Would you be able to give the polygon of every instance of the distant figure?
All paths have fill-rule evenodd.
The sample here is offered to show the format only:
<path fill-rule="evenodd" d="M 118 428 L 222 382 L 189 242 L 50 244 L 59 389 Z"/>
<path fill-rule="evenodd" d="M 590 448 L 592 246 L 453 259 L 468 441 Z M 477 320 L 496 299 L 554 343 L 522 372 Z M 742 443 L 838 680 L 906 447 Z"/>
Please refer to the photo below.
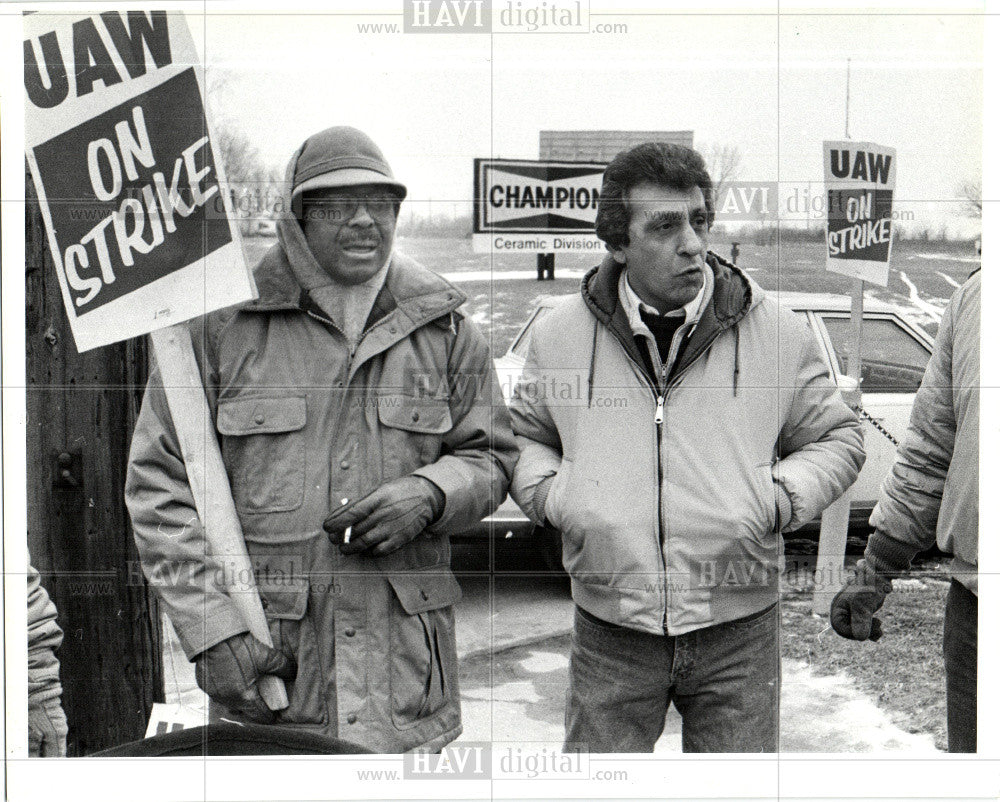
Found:
<path fill-rule="evenodd" d="M 554 258 L 555 254 L 537 254 L 537 280 L 555 280 L 554 271 Z"/>
<path fill-rule="evenodd" d="M 731 249 L 731 263 L 735 266 L 737 263 L 738 258 L 740 254 L 739 242 L 733 242 Z"/>
<path fill-rule="evenodd" d="M 28 741 L 30 757 L 62 757 L 66 755 L 68 731 L 66 717 L 61 704 L 60 664 L 54 653 L 63 641 L 63 633 L 56 621 L 57 611 L 46 590 L 41 584 L 38 571 L 30 565 L 30 555 L 27 576 L 28 637 Z"/>

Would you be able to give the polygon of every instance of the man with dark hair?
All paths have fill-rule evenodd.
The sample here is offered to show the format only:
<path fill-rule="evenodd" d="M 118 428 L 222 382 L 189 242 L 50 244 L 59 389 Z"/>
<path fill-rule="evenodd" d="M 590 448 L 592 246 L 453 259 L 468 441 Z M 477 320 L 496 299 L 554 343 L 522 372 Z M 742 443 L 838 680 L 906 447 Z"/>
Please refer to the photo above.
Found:
<path fill-rule="evenodd" d="M 683 717 L 683 749 L 692 752 L 777 751 L 780 677 L 778 595 L 783 533 L 812 520 L 853 483 L 864 460 L 860 423 L 842 398 L 806 325 L 743 273 L 706 249 L 713 216 L 712 185 L 699 153 L 675 144 L 648 143 L 617 155 L 605 173 L 596 227 L 610 254 L 584 277 L 580 294 L 564 299 L 534 328 L 526 363 L 512 402 L 512 415 L 521 453 L 510 491 L 532 521 L 559 529 L 577 608 L 571 658 L 565 747 L 601 752 L 653 751 L 672 700 Z"/>
<path fill-rule="evenodd" d="M 462 595 L 450 565 L 449 534 L 470 527 L 497 508 L 504 497 L 517 452 L 485 337 L 459 312 L 465 295 L 430 270 L 392 250 L 398 211 L 406 193 L 373 140 L 355 128 L 334 127 L 310 137 L 291 158 L 287 175 L 287 212 L 278 223 L 278 240 L 254 270 L 260 298 L 194 322 L 191 328 L 214 423 L 274 645 L 270 648 L 252 636 L 227 594 L 225 559 L 207 552 L 158 371 L 150 379 L 132 443 L 126 495 L 144 571 L 162 599 L 187 656 L 196 664 L 197 683 L 211 698 L 210 716 L 286 725 L 359 744 L 372 751 L 438 750 L 461 732 L 453 606 Z M 288 679 L 289 707 L 275 716 L 265 705 L 256 684 L 265 673 Z"/>

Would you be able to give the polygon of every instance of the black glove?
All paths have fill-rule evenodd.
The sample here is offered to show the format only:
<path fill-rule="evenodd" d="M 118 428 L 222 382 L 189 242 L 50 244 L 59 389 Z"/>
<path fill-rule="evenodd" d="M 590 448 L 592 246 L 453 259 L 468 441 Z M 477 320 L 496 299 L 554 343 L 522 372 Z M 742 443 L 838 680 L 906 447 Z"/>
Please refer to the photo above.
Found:
<path fill-rule="evenodd" d="M 877 641 L 882 635 L 881 620 L 873 616 L 882 606 L 886 596 L 892 589 L 891 582 L 861 560 L 857 564 L 855 574 L 836 595 L 831 602 L 830 615 L 830 623 L 834 630 L 844 638 L 862 641 L 866 640 Z"/>
<path fill-rule="evenodd" d="M 355 554 L 363 552 L 368 556 L 379 557 L 394 552 L 415 538 L 442 513 L 445 501 L 444 493 L 432 482 L 420 476 L 406 476 L 388 483 L 356 502 L 335 510 L 324 520 L 323 527 L 333 543 L 338 545 L 343 554 Z M 350 542 L 344 543 L 344 533 L 348 526 L 352 527 Z"/>
<path fill-rule="evenodd" d="M 273 674 L 285 680 L 293 680 L 297 672 L 296 664 L 280 651 L 268 646 L 247 632 L 232 636 L 198 655 L 195 659 L 197 685 L 213 700 L 256 723 L 266 724 L 274 721 L 277 715 L 267 707 L 257 687 L 257 682 L 262 675 Z"/>
<path fill-rule="evenodd" d="M 46 757 L 66 757 L 68 728 L 66 717 L 58 696 L 36 705 L 29 703 L 28 726 L 29 754 L 33 756 Z"/>

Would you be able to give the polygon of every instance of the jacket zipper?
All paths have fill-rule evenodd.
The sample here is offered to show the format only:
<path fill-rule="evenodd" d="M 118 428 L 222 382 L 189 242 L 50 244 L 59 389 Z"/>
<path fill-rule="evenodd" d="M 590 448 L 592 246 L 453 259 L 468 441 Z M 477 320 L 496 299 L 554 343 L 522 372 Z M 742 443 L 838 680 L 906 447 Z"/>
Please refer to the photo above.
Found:
<path fill-rule="evenodd" d="M 346 341 L 346 337 L 336 324 L 330 320 L 307 309 L 305 311 L 307 315 L 316 320 L 340 334 Z M 336 473 L 335 469 L 336 455 L 334 452 L 329 467 L 329 471 L 330 477 L 327 482 L 328 488 L 328 503 L 332 505 L 333 499 L 330 486 Z M 339 397 L 338 414 L 338 418 L 342 417 L 342 413 L 345 401 L 349 393 L 349 389 L 345 383 L 342 393 L 335 394 Z M 348 373 L 349 376 L 351 363 L 353 360 L 354 352 L 349 346 Z"/>
<path fill-rule="evenodd" d="M 665 401 L 669 391 L 675 387 L 690 368 L 707 350 L 707 346 L 697 358 L 690 363 L 667 385 L 666 378 L 666 364 L 661 367 L 660 379 L 662 386 L 658 387 L 651 381 L 645 371 L 645 367 L 637 360 L 619 343 L 626 356 L 638 369 L 638 373 L 652 392 L 656 402 L 656 410 L 654 416 L 656 440 L 657 520 L 657 530 L 660 536 L 657 542 L 657 548 L 660 554 L 663 567 L 663 587 L 664 607 L 662 623 L 663 632 L 667 633 L 668 566 L 664 549 L 667 541 L 663 527 L 662 503 L 662 484 L 663 476 L 661 450 L 662 446 L 662 429 Z M 695 329 L 693 325 L 686 336 L 690 337 Z M 716 339 L 725 330 L 720 330 L 712 340 Z"/>
<path fill-rule="evenodd" d="M 663 484 L 662 447 L 664 408 L 666 393 L 667 368 L 665 363 L 661 365 L 659 395 L 657 399 L 657 407 L 654 419 L 656 435 L 657 485 L 657 520 L 660 536 L 657 545 L 664 571 L 664 584 L 663 588 L 664 608 L 662 620 L 662 631 L 667 634 L 668 607 L 669 595 L 669 576 L 668 559 L 665 553 L 668 541 L 667 533 L 664 528 L 663 503 Z"/>
<path fill-rule="evenodd" d="M 663 588 L 664 608 L 662 626 L 664 633 L 666 632 L 667 604 L 667 564 L 662 545 L 662 462 L 661 456 L 663 411 L 665 396 L 665 390 L 650 380 L 643 365 L 630 354 L 628 350 L 619 344 L 628 359 L 637 369 L 637 373 L 648 387 L 656 401 L 656 413 L 654 417 L 656 440 L 655 454 L 656 458 L 657 519 L 657 536 L 656 548 L 660 555 L 663 568 Z M 665 384 L 665 371 L 661 370 L 663 383 Z"/>
<path fill-rule="evenodd" d="M 662 627 L 664 634 L 668 633 L 668 608 L 669 580 L 668 557 L 664 552 L 669 550 L 669 539 L 668 534 L 664 529 L 662 508 L 663 504 L 663 476 L 661 452 L 662 448 L 662 429 L 665 401 L 670 390 L 677 386 L 680 380 L 707 350 L 707 346 L 700 354 L 679 373 L 673 379 L 668 386 L 667 379 L 667 364 L 663 363 L 661 367 L 660 380 L 661 387 L 657 399 L 657 405 L 654 420 L 657 436 L 657 467 L 658 481 L 657 486 L 658 508 L 658 524 L 662 537 L 662 545 L 658 543 L 664 568 L 664 609 Z M 696 328 L 692 326 L 684 337 L 689 339 Z M 712 342 L 720 335 L 721 331 L 712 338 Z"/>

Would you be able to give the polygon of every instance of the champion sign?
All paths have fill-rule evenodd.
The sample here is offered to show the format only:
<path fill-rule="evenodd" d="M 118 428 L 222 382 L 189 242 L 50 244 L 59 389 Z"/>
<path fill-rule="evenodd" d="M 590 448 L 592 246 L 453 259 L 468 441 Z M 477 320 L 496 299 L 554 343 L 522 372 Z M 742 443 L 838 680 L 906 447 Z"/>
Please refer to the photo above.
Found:
<path fill-rule="evenodd" d="M 475 159 L 475 191 L 474 234 L 548 234 L 593 233 L 605 164 L 519 160 Z"/>

